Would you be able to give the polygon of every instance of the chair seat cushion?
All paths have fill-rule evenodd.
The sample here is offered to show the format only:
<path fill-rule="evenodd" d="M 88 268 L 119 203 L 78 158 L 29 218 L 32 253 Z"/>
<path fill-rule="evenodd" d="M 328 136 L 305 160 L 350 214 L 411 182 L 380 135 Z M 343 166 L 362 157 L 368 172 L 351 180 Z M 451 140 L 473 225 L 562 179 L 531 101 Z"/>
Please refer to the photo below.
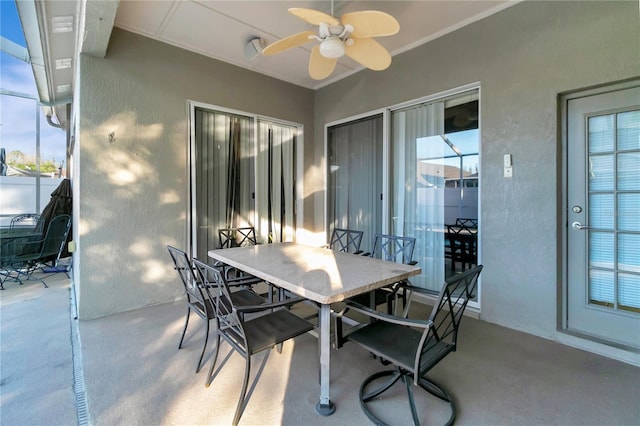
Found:
<path fill-rule="evenodd" d="M 274 346 L 284 341 L 309 331 L 314 328 L 313 324 L 297 316 L 285 309 L 281 309 L 255 318 L 245 322 L 244 327 L 249 353 L 253 354 Z"/>
<path fill-rule="evenodd" d="M 416 351 L 422 334 L 415 330 L 408 327 L 379 321 L 376 321 L 348 335 L 347 339 L 360 345 L 370 352 L 387 360 L 407 370 L 413 371 Z"/>
<path fill-rule="evenodd" d="M 231 298 L 235 306 L 244 306 L 259 305 L 265 303 L 265 299 L 260 296 L 254 292 L 250 290 L 245 289 L 241 289 L 231 293 Z"/>
<path fill-rule="evenodd" d="M 413 372 L 415 359 L 422 333 L 407 326 L 380 321 L 376 321 L 355 331 L 347 336 L 347 340 L 358 344 L 374 354 L 406 370 Z M 432 344 L 427 343 L 421 359 L 419 368 L 421 376 L 449 353 L 455 350 L 455 345 L 444 341 L 438 341 L 434 339 Z"/>

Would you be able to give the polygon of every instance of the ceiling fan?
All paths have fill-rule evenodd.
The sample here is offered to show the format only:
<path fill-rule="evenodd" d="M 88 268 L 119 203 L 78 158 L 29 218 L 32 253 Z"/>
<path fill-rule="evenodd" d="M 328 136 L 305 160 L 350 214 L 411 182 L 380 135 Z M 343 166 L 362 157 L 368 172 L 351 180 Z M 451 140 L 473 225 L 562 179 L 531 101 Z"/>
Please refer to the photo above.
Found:
<path fill-rule="evenodd" d="M 380 71 L 388 68 L 391 63 L 391 56 L 387 50 L 372 38 L 393 35 L 399 32 L 399 23 L 394 17 L 384 12 L 369 10 L 343 14 L 340 19 L 333 17 L 333 0 L 331 10 L 331 15 L 313 9 L 297 8 L 291 8 L 287 11 L 309 23 L 319 27 L 317 34 L 312 31 L 306 31 L 288 36 L 269 45 L 262 50 L 262 55 L 273 55 L 315 40 L 321 42 L 312 49 L 309 65 L 309 75 L 316 80 L 321 80 L 329 76 L 334 70 L 338 59 L 345 54 L 367 68 Z"/>

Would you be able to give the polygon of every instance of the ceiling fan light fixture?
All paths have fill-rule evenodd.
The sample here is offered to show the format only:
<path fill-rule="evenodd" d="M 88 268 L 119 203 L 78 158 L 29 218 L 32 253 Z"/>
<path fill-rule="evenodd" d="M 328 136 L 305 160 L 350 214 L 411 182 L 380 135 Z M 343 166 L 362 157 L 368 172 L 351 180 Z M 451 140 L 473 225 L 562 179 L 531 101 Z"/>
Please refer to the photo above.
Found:
<path fill-rule="evenodd" d="M 345 53 L 345 47 L 343 41 L 336 37 L 332 37 L 323 41 L 320 45 L 320 54 L 326 58 L 330 58 L 332 59 L 342 57 Z"/>

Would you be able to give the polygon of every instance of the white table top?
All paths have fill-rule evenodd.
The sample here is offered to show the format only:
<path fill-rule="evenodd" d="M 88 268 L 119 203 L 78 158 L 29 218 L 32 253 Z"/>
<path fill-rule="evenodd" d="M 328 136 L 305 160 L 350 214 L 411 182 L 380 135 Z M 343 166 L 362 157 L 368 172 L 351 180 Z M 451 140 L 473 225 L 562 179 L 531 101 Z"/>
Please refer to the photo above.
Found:
<path fill-rule="evenodd" d="M 305 298 L 324 304 L 338 302 L 350 297 L 406 279 L 421 272 L 420 267 L 389 262 L 358 255 L 337 252 L 324 248 L 312 247 L 294 243 L 276 243 L 237 248 L 212 250 L 208 252 L 209 257 L 242 270 Z"/>

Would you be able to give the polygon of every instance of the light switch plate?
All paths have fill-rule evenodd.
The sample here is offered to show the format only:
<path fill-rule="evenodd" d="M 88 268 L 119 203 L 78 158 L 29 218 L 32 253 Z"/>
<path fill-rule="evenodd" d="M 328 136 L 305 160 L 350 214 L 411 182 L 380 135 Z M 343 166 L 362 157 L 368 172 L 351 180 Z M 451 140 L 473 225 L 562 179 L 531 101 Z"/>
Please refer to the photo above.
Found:
<path fill-rule="evenodd" d="M 507 178 L 511 178 L 512 176 L 512 166 L 508 166 L 510 167 L 504 167 L 504 177 Z"/>

